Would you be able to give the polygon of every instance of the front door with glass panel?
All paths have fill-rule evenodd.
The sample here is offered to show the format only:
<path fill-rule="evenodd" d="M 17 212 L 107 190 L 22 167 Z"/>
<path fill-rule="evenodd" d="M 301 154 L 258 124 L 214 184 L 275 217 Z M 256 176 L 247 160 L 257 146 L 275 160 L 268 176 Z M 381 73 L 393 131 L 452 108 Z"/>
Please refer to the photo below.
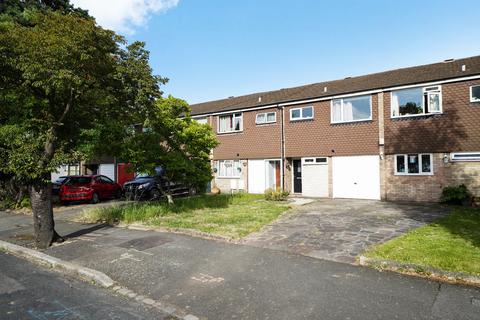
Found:
<path fill-rule="evenodd" d="M 267 161 L 266 170 L 266 174 L 267 188 L 276 189 L 280 187 L 281 187 L 280 165 L 280 161 L 278 160 L 269 160 Z"/>
<path fill-rule="evenodd" d="M 296 193 L 302 193 L 302 166 L 301 161 L 300 159 L 297 159 L 293 160 L 293 192 Z"/>

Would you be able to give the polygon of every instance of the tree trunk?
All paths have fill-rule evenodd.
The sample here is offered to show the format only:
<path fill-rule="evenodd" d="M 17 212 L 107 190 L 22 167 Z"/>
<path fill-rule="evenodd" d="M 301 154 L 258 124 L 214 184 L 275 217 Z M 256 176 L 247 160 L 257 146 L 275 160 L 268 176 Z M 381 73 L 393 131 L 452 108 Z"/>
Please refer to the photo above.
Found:
<path fill-rule="evenodd" d="M 63 241 L 63 238 L 58 235 L 54 228 L 54 223 L 52 203 L 52 192 L 51 183 L 47 183 L 42 181 L 38 181 L 31 184 L 29 189 L 34 221 L 34 230 L 35 244 L 37 248 L 46 249 L 55 241 Z"/>

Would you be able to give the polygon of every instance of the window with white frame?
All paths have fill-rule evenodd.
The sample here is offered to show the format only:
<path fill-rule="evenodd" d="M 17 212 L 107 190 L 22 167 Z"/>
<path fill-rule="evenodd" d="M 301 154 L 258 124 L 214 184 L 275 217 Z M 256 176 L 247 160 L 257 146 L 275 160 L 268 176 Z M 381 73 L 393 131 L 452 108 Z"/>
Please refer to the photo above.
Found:
<path fill-rule="evenodd" d="M 395 175 L 429 175 L 433 174 L 432 154 L 399 154 L 395 156 Z"/>
<path fill-rule="evenodd" d="M 269 112 L 265 113 L 258 113 L 256 116 L 256 124 L 259 124 L 272 123 L 276 122 L 276 112 Z"/>
<path fill-rule="evenodd" d="M 418 87 L 393 91 L 391 94 L 392 101 L 391 102 L 391 117 L 397 117 L 408 116 L 433 114 L 442 112 L 442 105 L 441 86 L 431 86 L 429 87 Z"/>
<path fill-rule="evenodd" d="M 208 124 L 208 120 L 207 117 L 200 117 L 198 118 L 193 118 L 197 123 L 202 124 Z"/>
<path fill-rule="evenodd" d="M 304 158 L 302 159 L 304 164 L 307 165 L 315 165 L 313 164 L 319 165 L 326 164 L 328 163 L 328 159 L 325 157 L 319 157 L 315 158 L 311 157 L 313 158 Z"/>
<path fill-rule="evenodd" d="M 218 177 L 223 178 L 236 178 L 240 177 L 241 168 L 239 160 L 219 160 L 217 166 Z"/>
<path fill-rule="evenodd" d="M 479 102 L 480 102 L 480 85 L 475 85 L 470 87 L 470 102 L 474 103 Z"/>
<path fill-rule="evenodd" d="M 369 120 L 373 119 L 372 118 L 371 96 L 369 95 L 367 96 L 361 96 L 348 98 L 336 99 L 332 100 L 331 107 L 331 122 L 334 123 L 348 122 Z"/>
<path fill-rule="evenodd" d="M 302 120 L 313 119 L 313 106 L 307 106 L 309 107 L 296 108 L 290 109 L 290 120 L 293 121 L 298 120 Z"/>
<path fill-rule="evenodd" d="M 457 161 L 480 161 L 480 151 L 478 152 L 457 152 L 451 153 L 451 160 L 456 162 Z"/>
<path fill-rule="evenodd" d="M 218 118 L 218 133 L 225 133 L 241 131 L 243 130 L 243 117 L 242 113 L 233 113 L 235 114 L 224 115 L 220 115 Z"/>

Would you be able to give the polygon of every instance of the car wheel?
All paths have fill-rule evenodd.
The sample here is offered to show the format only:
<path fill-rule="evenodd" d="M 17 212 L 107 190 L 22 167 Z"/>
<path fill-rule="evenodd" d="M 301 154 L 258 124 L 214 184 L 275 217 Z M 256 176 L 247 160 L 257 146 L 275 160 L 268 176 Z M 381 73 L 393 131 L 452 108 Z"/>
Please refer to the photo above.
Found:
<path fill-rule="evenodd" d="M 157 201 L 155 200 L 160 200 L 162 196 L 161 192 L 156 188 L 155 188 L 150 191 L 150 200 Z"/>
<path fill-rule="evenodd" d="M 188 194 L 190 195 L 188 196 L 195 196 L 197 193 L 197 188 L 195 187 L 190 187 L 189 190 Z"/>
<path fill-rule="evenodd" d="M 91 201 L 92 204 L 96 204 L 99 203 L 100 200 L 98 195 L 97 193 L 93 193 Z"/>

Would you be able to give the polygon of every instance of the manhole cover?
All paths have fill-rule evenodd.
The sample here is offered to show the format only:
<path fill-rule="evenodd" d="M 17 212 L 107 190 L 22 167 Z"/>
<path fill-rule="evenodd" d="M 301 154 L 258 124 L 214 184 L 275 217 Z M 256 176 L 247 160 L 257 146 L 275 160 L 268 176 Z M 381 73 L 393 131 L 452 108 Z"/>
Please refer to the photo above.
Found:
<path fill-rule="evenodd" d="M 130 240 L 119 245 L 119 247 L 131 249 L 135 249 L 141 251 L 151 248 L 163 245 L 164 244 L 170 242 L 172 242 L 172 240 L 166 237 L 160 236 L 150 236 L 148 237 L 138 238 Z"/>

